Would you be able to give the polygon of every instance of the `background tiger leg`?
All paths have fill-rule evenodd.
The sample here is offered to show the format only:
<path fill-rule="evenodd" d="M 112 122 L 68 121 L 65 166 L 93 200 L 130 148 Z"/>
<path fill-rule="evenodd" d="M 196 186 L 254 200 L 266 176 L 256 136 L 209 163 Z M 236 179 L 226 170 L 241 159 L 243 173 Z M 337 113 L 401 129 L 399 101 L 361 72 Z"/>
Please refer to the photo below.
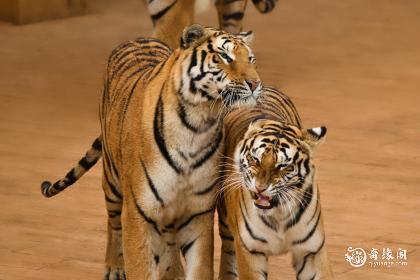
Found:
<path fill-rule="evenodd" d="M 244 16 L 245 8 L 246 8 L 247 0 L 216 0 L 216 8 L 218 12 L 219 26 L 222 29 L 232 33 L 239 33 L 242 29 L 242 20 Z"/>
<path fill-rule="evenodd" d="M 186 280 L 194 280 L 198 279 L 203 280 L 211 280 L 214 278 L 213 259 L 213 243 L 214 239 L 213 235 L 214 211 L 213 211 L 194 217 L 187 225 L 178 230 L 178 239 L 180 246 L 182 255 L 184 256 L 186 263 Z"/>
<path fill-rule="evenodd" d="M 108 280 L 125 279 L 124 264 L 122 245 L 122 233 L 121 220 L 122 198 L 118 191 L 114 189 L 114 194 L 111 190 L 111 184 L 114 184 L 109 181 L 109 175 L 103 174 L 103 187 L 105 195 L 107 214 L 108 212 L 108 227 L 107 244 L 105 262 L 104 280 Z"/>
<path fill-rule="evenodd" d="M 291 250 L 293 257 L 293 265 L 296 272 L 296 280 L 317 279 L 334 279 L 333 274 L 331 269 L 325 244 L 322 218 L 321 216 L 315 232 L 304 242 L 292 246 Z"/>
<path fill-rule="evenodd" d="M 170 48 L 174 49 L 179 46 L 181 35 L 184 28 L 192 24 L 194 19 L 195 0 L 154 0 L 147 3 L 148 10 L 154 25 L 154 30 L 152 36 L 166 43 Z"/>
<path fill-rule="evenodd" d="M 239 279 L 244 280 L 266 280 L 268 277 L 268 261 L 267 256 L 262 253 L 254 251 L 250 251 L 246 248 L 244 246 L 240 240 L 239 236 L 235 240 L 235 250 L 237 259 L 237 263 L 239 275 Z"/>

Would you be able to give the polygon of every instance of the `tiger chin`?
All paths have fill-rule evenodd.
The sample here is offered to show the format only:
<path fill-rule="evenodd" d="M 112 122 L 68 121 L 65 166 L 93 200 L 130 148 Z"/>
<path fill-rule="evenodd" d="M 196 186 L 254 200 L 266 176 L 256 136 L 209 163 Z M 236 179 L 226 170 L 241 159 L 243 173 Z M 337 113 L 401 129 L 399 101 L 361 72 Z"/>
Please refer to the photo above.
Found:
<path fill-rule="evenodd" d="M 255 66 L 255 57 L 249 46 L 252 34 L 248 32 L 233 34 L 197 25 L 186 27 L 180 39 L 180 46 L 174 50 L 155 38 L 141 38 L 123 43 L 112 52 L 108 60 L 104 89 L 100 105 L 101 134 L 78 164 L 61 179 L 52 184 L 49 180 L 42 183 L 41 190 L 44 196 L 51 197 L 61 192 L 74 183 L 103 156 L 103 171 L 102 182 L 108 216 L 108 239 L 105 260 L 104 279 L 172 279 L 183 276 L 187 279 L 213 279 L 213 232 L 217 171 L 223 136 L 222 116 L 230 109 L 241 104 L 253 104 L 261 91 L 261 82 Z M 181 253 L 185 261 L 185 273 L 181 263 Z"/>
<path fill-rule="evenodd" d="M 237 110 L 228 115 L 225 122 L 225 159 L 222 172 L 222 193 L 218 207 L 220 236 L 222 240 L 220 275 L 218 279 L 268 279 L 268 256 L 291 253 L 293 258 L 293 266 L 298 280 L 315 279 L 334 279 L 327 255 L 319 192 L 316 182 L 316 170 L 312 151 L 325 139 L 326 127 L 303 129 L 296 108 L 287 96 L 273 88 L 265 88 L 257 108 Z"/>

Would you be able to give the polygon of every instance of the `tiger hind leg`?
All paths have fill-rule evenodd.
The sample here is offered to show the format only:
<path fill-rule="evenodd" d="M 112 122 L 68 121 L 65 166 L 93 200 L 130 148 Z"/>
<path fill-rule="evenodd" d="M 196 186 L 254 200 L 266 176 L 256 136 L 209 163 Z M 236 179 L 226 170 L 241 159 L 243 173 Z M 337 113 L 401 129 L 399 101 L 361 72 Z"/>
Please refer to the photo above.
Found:
<path fill-rule="evenodd" d="M 124 267 L 124 262 L 122 250 L 122 237 L 121 230 L 116 230 L 110 223 L 108 226 L 108 238 L 106 254 L 106 259 L 105 261 L 106 265 L 104 275 L 104 280 L 124 280 L 126 279 Z"/>
<path fill-rule="evenodd" d="M 242 31 L 243 23 L 243 19 L 247 3 L 247 0 L 216 0 L 216 8 L 218 12 L 219 26 L 222 29 L 234 34 Z M 258 11 L 265 14 L 271 12 L 274 8 L 277 0 L 252 0 L 253 5 L 254 4 Z"/>
<path fill-rule="evenodd" d="M 194 20 L 194 12 L 195 0 L 155 0 L 147 2 L 147 7 L 154 26 L 153 34 L 152 37 L 156 38 L 167 44 L 170 48 L 174 49 L 178 47 L 179 45 L 181 35 L 184 28 L 192 24 Z"/>
<path fill-rule="evenodd" d="M 103 174 L 103 186 L 105 194 L 106 205 L 108 216 L 108 227 L 107 244 L 105 262 L 104 280 L 125 280 L 126 278 L 124 267 L 124 261 L 122 245 L 122 231 L 121 220 L 122 200 L 122 196 L 116 187 L 114 182 L 110 181 L 110 175 Z"/>

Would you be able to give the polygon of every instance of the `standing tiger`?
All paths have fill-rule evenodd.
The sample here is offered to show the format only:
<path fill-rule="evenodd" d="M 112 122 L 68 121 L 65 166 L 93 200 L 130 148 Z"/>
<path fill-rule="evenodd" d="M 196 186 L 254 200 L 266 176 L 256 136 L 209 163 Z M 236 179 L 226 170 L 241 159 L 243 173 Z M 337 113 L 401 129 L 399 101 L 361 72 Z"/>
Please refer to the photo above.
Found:
<path fill-rule="evenodd" d="M 255 58 L 248 44 L 252 36 L 250 32 L 235 35 L 198 25 L 192 25 L 184 30 L 181 40 L 181 47 L 172 52 L 166 45 L 155 39 L 142 38 L 124 43 L 114 50 L 109 58 L 102 100 L 100 105 L 101 135 L 94 143 L 91 149 L 65 177 L 53 184 L 45 181 L 41 187 L 43 194 L 48 197 L 55 195 L 79 179 L 103 155 L 103 187 L 108 215 L 108 234 L 105 279 L 165 279 L 171 279 L 183 275 L 179 254 L 179 249 L 184 257 L 186 265 L 186 279 L 213 279 L 213 224 L 218 158 L 223 136 L 221 118 L 226 109 L 234 106 L 254 104 L 262 88 L 259 77 L 255 69 Z"/>
<path fill-rule="evenodd" d="M 244 108 L 233 111 L 225 118 L 225 162 L 223 166 L 223 191 L 218 209 L 220 234 L 222 241 L 220 279 L 268 279 L 268 256 L 291 252 L 293 256 L 293 263 L 297 279 L 333 279 L 327 254 L 319 194 L 315 179 L 316 173 L 312 151 L 325 138 L 326 127 L 302 129 L 300 118 L 291 100 L 285 95 L 273 88 L 265 87 L 257 106 L 251 109 Z"/>
<path fill-rule="evenodd" d="M 194 19 L 194 14 L 198 11 L 206 9 L 209 0 L 147 0 L 147 8 L 154 26 L 153 37 L 157 38 L 169 45 L 172 49 L 179 45 L 179 37 L 184 27 L 193 23 Z M 242 31 L 242 20 L 244 16 L 247 0 L 216 0 L 215 4 L 218 14 L 219 28 L 225 30 L 234 34 Z M 251 0 L 259 12 L 263 13 L 267 13 L 273 10 L 276 0 Z"/>

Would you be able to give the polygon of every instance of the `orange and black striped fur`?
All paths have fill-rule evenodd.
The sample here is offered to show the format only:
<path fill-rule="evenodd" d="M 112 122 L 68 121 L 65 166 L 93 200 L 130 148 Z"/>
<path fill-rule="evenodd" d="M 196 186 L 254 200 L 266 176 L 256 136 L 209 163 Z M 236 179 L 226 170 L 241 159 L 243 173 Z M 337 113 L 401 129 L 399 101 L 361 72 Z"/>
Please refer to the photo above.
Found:
<path fill-rule="evenodd" d="M 208 6 L 208 0 L 147 0 L 147 8 L 154 25 L 153 37 L 157 38 L 169 45 L 172 49 L 179 45 L 179 37 L 184 27 L 193 23 L 196 10 L 203 10 L 203 7 Z M 238 33 L 242 31 L 242 20 L 244 16 L 247 0 L 216 0 L 215 5 L 217 9 L 220 29 L 233 33 Z M 276 0 L 251 0 L 260 13 L 267 13 L 273 10 Z"/>
<path fill-rule="evenodd" d="M 273 88 L 265 87 L 256 107 L 235 110 L 228 115 L 225 121 L 225 161 L 223 165 L 222 196 L 218 210 L 220 235 L 222 239 L 220 279 L 268 279 L 268 256 L 291 252 L 293 256 L 293 264 L 297 279 L 333 279 L 327 255 L 321 210 L 320 197 L 315 178 L 316 174 L 312 151 L 323 139 L 326 133 L 326 127 L 302 129 L 300 118 L 291 100 L 285 95 Z"/>
<path fill-rule="evenodd" d="M 103 186 L 108 214 L 108 242 L 107 246 L 105 279 L 165 279 L 171 279 L 184 274 L 179 257 L 181 252 L 186 261 L 185 279 L 213 279 L 213 217 L 215 206 L 215 181 L 217 177 L 218 156 L 223 138 L 221 118 L 228 108 L 240 105 L 253 105 L 262 88 L 254 63 L 255 57 L 247 44 L 252 34 L 246 33 L 235 35 L 209 28 L 193 25 L 184 30 L 181 40 L 181 47 L 173 51 L 158 40 L 142 38 L 124 43 L 114 50 L 109 58 L 100 110 L 102 133 L 76 168 L 72 169 L 63 179 L 53 184 L 44 181 L 41 192 L 48 197 L 53 196 L 73 183 L 103 155 Z"/>

